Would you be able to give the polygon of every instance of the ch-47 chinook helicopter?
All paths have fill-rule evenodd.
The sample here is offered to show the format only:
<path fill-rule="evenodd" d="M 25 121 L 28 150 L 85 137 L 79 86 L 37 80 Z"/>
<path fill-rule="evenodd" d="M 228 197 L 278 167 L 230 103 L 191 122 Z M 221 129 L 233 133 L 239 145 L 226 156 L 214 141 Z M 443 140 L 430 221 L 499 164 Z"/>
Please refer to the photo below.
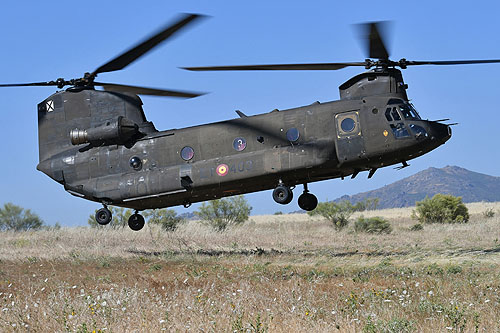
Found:
<path fill-rule="evenodd" d="M 370 179 L 378 168 L 396 164 L 407 167 L 407 161 L 429 152 L 447 141 L 451 136 L 450 126 L 439 121 L 422 120 L 408 98 L 400 69 L 412 65 L 443 65 L 496 63 L 500 60 L 426 61 L 390 60 L 376 24 L 366 24 L 370 59 L 361 62 L 185 68 L 191 70 L 335 70 L 351 66 L 365 67 L 368 71 L 355 76 L 339 86 L 340 100 L 250 116 L 237 111 L 239 118 L 226 121 L 180 129 L 159 131 L 146 118 L 138 94 L 181 97 L 197 97 L 196 93 L 96 82 L 96 75 L 122 69 L 190 23 L 198 19 L 199 15 L 183 15 L 174 23 L 83 77 L 67 81 L 61 78 L 55 81 L 0 85 L 4 87 L 23 86 L 71 86 L 65 90 L 58 91 L 38 104 L 39 156 L 38 169 L 62 185 L 66 191 L 76 196 L 101 203 L 103 207 L 96 212 L 96 221 L 104 226 L 112 220 L 107 204 L 135 209 L 128 222 L 132 230 L 140 230 L 145 224 L 139 211 L 194 203 L 233 195 L 273 189 L 273 199 L 281 205 L 292 202 L 294 186 L 304 184 L 303 192 L 298 199 L 299 207 L 310 212 L 317 206 L 317 198 L 308 191 L 307 183 L 348 176 L 354 177 L 366 170 Z M 105 90 L 95 90 L 99 85 Z"/>

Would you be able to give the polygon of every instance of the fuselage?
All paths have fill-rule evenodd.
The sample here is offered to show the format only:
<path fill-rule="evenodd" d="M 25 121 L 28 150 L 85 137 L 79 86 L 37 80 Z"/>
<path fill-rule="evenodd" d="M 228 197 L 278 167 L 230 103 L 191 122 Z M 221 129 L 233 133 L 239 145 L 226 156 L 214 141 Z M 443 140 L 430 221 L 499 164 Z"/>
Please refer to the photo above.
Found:
<path fill-rule="evenodd" d="M 404 91 L 385 91 L 359 96 L 359 82 L 365 80 L 367 85 L 372 84 L 369 76 L 346 83 L 344 91 L 352 94 L 337 101 L 311 104 L 306 106 L 247 117 L 242 114 L 236 119 L 186 128 L 163 131 L 150 130 L 129 142 L 67 145 L 57 154 L 41 157 L 38 168 L 62 184 L 68 192 L 86 199 L 140 210 L 180 205 L 275 188 L 279 184 L 291 186 L 357 174 L 362 171 L 370 171 L 371 175 L 379 168 L 407 161 L 433 150 L 451 137 L 449 126 L 435 122 L 422 120 L 408 100 Z M 87 94 L 90 101 L 107 92 L 60 92 L 60 94 Z M 60 133 L 64 136 L 75 125 L 71 124 Z M 70 139 L 57 137 L 54 142 Z M 92 119 L 86 126 L 96 126 Z"/>

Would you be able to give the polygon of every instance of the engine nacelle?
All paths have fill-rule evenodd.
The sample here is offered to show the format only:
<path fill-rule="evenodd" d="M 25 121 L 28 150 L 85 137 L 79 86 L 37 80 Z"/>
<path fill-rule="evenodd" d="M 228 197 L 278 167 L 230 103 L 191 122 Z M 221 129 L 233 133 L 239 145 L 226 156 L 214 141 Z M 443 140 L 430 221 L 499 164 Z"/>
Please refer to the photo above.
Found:
<path fill-rule="evenodd" d="M 116 121 L 108 122 L 104 125 L 97 127 L 86 129 L 74 129 L 70 131 L 70 135 L 71 143 L 74 145 L 89 143 L 98 145 L 107 144 L 124 144 L 131 140 L 135 136 L 139 133 L 139 126 L 133 122 L 121 116 Z"/>

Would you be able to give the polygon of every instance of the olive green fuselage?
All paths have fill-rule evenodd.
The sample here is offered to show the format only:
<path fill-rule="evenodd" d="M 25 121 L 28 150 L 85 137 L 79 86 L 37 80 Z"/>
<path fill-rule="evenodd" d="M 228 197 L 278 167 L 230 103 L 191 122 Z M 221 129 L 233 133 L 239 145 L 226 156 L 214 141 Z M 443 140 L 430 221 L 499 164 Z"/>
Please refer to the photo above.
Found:
<path fill-rule="evenodd" d="M 403 81 L 396 74 L 381 76 L 378 84 L 387 90 L 378 91 L 369 73 L 352 79 L 341 86 L 341 100 L 324 103 L 317 103 L 293 109 L 272 112 L 248 117 L 242 114 L 237 119 L 187 128 L 158 131 L 145 119 L 139 98 L 96 90 L 64 91 L 54 94 L 39 105 L 40 170 L 62 184 L 68 192 L 86 199 L 140 210 L 180 205 L 275 188 L 280 183 L 290 186 L 352 175 L 356 176 L 359 172 L 371 170 L 371 176 L 377 168 L 404 162 L 430 151 L 447 141 L 451 134 L 448 126 L 435 122 L 422 120 L 414 113 L 404 112 L 410 107 L 403 87 L 398 89 L 390 87 Z M 118 136 L 113 140 L 71 144 L 70 130 L 88 128 L 97 133 L 110 133 L 111 123 L 121 116 L 136 124 L 137 135 Z M 376 93 L 360 92 L 363 83 Z"/>

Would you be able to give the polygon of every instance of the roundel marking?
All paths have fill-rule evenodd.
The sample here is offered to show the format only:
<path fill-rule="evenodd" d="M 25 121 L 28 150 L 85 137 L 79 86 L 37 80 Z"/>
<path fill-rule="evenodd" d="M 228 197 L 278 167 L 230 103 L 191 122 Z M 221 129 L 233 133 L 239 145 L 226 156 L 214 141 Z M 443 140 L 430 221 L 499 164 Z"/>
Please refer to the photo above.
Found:
<path fill-rule="evenodd" d="M 220 164 L 216 169 L 216 173 L 220 176 L 224 176 L 228 174 L 229 168 L 227 164 Z"/>

